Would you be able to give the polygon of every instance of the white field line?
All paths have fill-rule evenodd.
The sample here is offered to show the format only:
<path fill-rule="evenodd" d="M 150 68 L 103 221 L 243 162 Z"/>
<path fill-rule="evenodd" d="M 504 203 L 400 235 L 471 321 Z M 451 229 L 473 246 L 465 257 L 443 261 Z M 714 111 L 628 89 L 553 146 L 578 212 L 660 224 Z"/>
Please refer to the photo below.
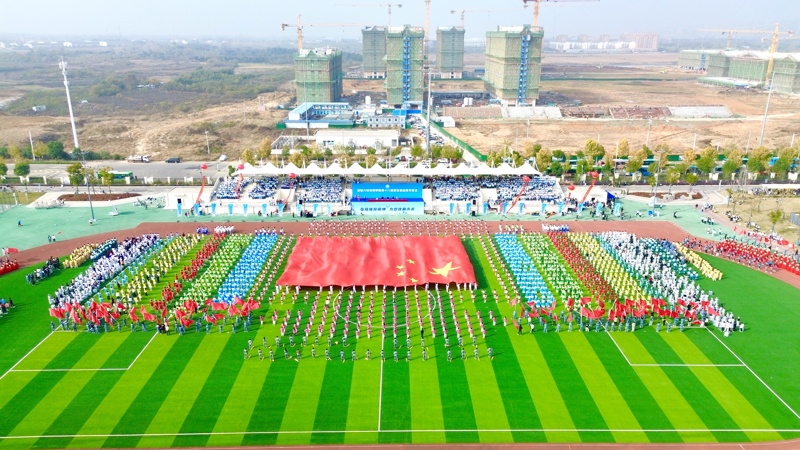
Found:
<path fill-rule="evenodd" d="M 148 347 L 153 340 L 154 340 L 158 333 L 154 333 L 150 340 L 148 342 L 144 347 L 134 359 L 129 366 L 125 369 L 123 370 L 129 370 L 144 352 Z"/>
<path fill-rule="evenodd" d="M 220 432 L 186 432 L 164 433 L 100 434 L 75 434 L 3 436 L 3 440 L 9 440 L 53 438 L 61 439 L 68 438 L 92 438 L 161 437 L 194 436 L 227 436 L 262 435 L 291 435 L 347 433 L 353 434 L 374 433 L 378 432 L 387 433 L 496 433 L 523 432 L 534 432 L 555 433 L 578 432 L 643 433 L 743 433 L 800 433 L 800 429 L 599 429 L 564 429 L 530 428 L 528 429 L 452 429 L 448 430 L 440 429 L 370 430 L 309 430 L 273 431 L 242 431 Z"/>
<path fill-rule="evenodd" d="M 0 377 L 1 381 L 6 375 L 12 371 L 25 359 L 42 344 L 55 332 L 52 331 L 45 337 L 35 346 L 19 360 L 9 369 Z"/>
<path fill-rule="evenodd" d="M 731 349 L 715 334 L 710 330 L 708 330 L 711 335 L 733 355 L 744 367 L 774 395 L 794 416 L 800 419 L 800 415 L 792 408 L 761 378 Z"/>
<path fill-rule="evenodd" d="M 149 341 L 137 355 L 129 366 L 121 368 L 64 368 L 42 369 L 14 369 L 22 360 L 22 359 L 5 373 L 14 372 L 88 372 L 93 371 L 97 372 L 102 371 L 125 371 L 130 370 L 133 365 L 144 352 L 157 335 L 155 332 Z M 4 374 L 0 379 L 1 379 L 6 375 Z M 36 347 L 30 351 L 32 352 Z"/>
<path fill-rule="evenodd" d="M 660 364 L 656 363 L 652 364 L 647 364 L 631 363 L 627 356 L 615 340 L 610 332 L 607 332 L 607 334 L 618 349 L 628 364 L 632 367 L 747 367 L 743 363 L 739 364 L 682 364 L 668 363 Z"/>

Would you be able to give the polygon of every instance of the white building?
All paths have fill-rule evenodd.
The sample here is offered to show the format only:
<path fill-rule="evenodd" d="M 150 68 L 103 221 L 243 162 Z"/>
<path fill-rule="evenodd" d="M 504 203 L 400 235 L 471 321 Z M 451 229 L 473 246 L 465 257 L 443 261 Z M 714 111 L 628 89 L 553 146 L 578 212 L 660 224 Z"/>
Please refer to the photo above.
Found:
<path fill-rule="evenodd" d="M 386 149 L 390 147 L 393 148 L 399 145 L 400 132 L 397 130 L 355 130 L 333 129 L 322 129 L 316 132 L 315 136 L 316 144 L 322 148 L 331 148 L 341 146 L 359 149 L 364 149 L 369 147 Z"/>

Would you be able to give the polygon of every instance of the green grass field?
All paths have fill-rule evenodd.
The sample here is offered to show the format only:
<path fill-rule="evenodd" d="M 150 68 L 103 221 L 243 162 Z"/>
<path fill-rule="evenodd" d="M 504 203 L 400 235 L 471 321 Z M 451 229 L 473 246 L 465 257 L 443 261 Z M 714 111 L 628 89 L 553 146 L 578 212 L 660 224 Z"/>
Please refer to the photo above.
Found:
<path fill-rule="evenodd" d="M 310 357 L 314 332 L 307 345 L 288 349 L 302 351 L 302 360 L 284 359 L 282 349 L 275 351 L 275 362 L 255 356 L 263 338 L 274 348 L 278 327 L 269 321 L 272 311 L 264 301 L 261 311 L 267 319 L 262 327 L 256 320 L 247 333 L 214 327 L 196 334 L 193 326 L 185 336 L 124 331 L 95 334 L 51 331 L 45 297 L 87 267 L 65 270 L 35 286 L 25 284 L 25 270 L 0 277 L 0 295 L 13 297 L 18 307 L 0 320 L 0 448 L 71 448 L 414 443 L 604 442 L 742 442 L 800 438 L 800 369 L 800 332 L 792 326 L 800 320 L 799 291 L 775 279 L 724 260 L 707 258 L 726 275 L 722 281 L 701 280 L 747 323 L 747 331 L 724 338 L 719 332 L 700 328 L 658 333 L 650 326 L 632 333 L 567 331 L 518 335 L 514 327 L 491 326 L 487 315 L 511 316 L 508 302 L 495 302 L 490 290 L 500 288 L 480 238 L 464 241 L 481 288 L 489 290 L 488 302 L 460 300 L 455 292 L 440 292 L 446 302 L 453 295 L 458 316 L 479 311 L 487 322 L 488 336 L 476 335 L 480 360 L 474 359 L 472 342 L 465 336 L 466 361 L 462 359 L 452 331 L 453 362 L 447 362 L 444 336 L 425 336 L 428 360 L 423 361 L 419 331 L 411 333 L 411 362 L 406 362 L 405 330 L 399 337 L 399 362 L 394 362 L 392 335 L 381 341 L 379 306 L 384 293 L 374 293 L 375 310 L 372 339 L 363 334 L 342 348 L 340 327 L 331 350 L 332 362 L 325 359 L 327 324 L 315 358 Z M 280 317 L 301 310 L 307 318 L 313 298 L 330 299 L 328 291 L 310 290 L 308 302 L 274 302 Z M 242 357 L 249 339 L 255 342 L 247 360 Z M 424 314 L 428 314 L 425 292 L 418 294 Z M 417 317 L 413 294 L 409 313 Z M 399 301 L 398 314 L 404 316 L 405 302 Z M 382 347 L 386 353 L 385 363 L 378 358 Z M 486 357 L 490 345 L 496 358 Z M 354 349 L 360 360 L 350 361 Z M 373 360 L 363 358 L 369 348 Z"/>

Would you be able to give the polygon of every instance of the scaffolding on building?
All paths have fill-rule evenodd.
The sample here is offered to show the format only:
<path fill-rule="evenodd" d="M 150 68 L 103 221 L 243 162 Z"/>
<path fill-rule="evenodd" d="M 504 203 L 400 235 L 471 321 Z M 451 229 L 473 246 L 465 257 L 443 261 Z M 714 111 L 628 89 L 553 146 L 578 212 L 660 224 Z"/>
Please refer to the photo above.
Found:
<path fill-rule="evenodd" d="M 311 50 L 305 50 L 294 57 L 295 69 L 295 80 L 298 103 L 315 102 L 336 102 L 341 98 L 343 74 L 342 67 L 342 52 L 332 48 L 319 48 Z"/>
<path fill-rule="evenodd" d="M 498 31 L 490 31 L 486 33 L 486 72 L 485 79 L 487 90 L 496 98 L 518 104 L 534 104 L 539 95 L 541 72 L 541 62 L 543 35 L 543 30 L 539 27 L 531 27 L 526 25 L 517 27 L 498 27 Z"/>
<path fill-rule="evenodd" d="M 387 100 L 390 105 L 410 103 L 422 103 L 424 79 L 423 75 L 424 31 L 422 27 L 414 27 L 407 25 L 401 28 L 390 28 L 387 34 L 386 53 L 386 79 L 384 83 L 387 91 Z"/>
<path fill-rule="evenodd" d="M 461 78 L 464 70 L 464 44 L 465 30 L 461 27 L 447 27 L 437 29 L 437 53 L 436 60 L 437 68 L 442 78 Z"/>
<path fill-rule="evenodd" d="M 386 63 L 385 59 L 386 53 L 387 34 L 386 27 L 382 26 L 374 26 L 362 30 L 362 52 L 363 56 L 362 65 L 362 73 L 365 78 L 385 78 L 386 74 Z"/>

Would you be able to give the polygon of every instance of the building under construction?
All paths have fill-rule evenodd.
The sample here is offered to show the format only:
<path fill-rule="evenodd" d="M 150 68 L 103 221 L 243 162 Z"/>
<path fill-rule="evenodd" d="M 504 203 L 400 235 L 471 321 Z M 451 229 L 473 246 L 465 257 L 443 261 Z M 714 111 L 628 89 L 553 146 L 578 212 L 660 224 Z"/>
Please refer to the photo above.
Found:
<path fill-rule="evenodd" d="M 485 67 L 485 81 L 487 90 L 496 98 L 519 105 L 526 104 L 534 104 L 539 95 L 541 68 L 542 42 L 544 33 L 542 28 L 525 25 L 510 27 L 498 27 L 497 31 L 490 31 L 486 33 Z"/>
<path fill-rule="evenodd" d="M 441 78 L 452 79 L 462 79 L 464 68 L 464 46 L 465 30 L 461 27 L 442 27 L 437 30 L 437 41 L 436 64 Z"/>
<path fill-rule="evenodd" d="M 770 53 L 763 51 L 700 51 L 686 50 L 679 54 L 679 67 L 705 71 L 706 76 L 699 80 L 711 84 L 739 86 L 764 86 L 768 81 L 768 70 Z M 794 53 L 774 53 L 773 57 L 774 89 L 779 92 L 792 93 L 800 93 L 800 54 Z"/>
<path fill-rule="evenodd" d="M 385 62 L 387 40 L 386 27 L 380 26 L 374 26 L 362 30 L 362 44 L 363 48 L 362 52 L 363 56 L 362 63 L 362 73 L 365 78 L 386 78 L 386 60 Z"/>
<path fill-rule="evenodd" d="M 295 56 L 295 80 L 297 96 L 297 103 L 315 102 L 336 102 L 342 97 L 342 82 L 343 78 L 342 63 L 342 52 L 332 48 L 319 48 L 311 50 L 304 49 Z"/>
<path fill-rule="evenodd" d="M 387 92 L 387 100 L 389 105 L 400 105 L 412 103 L 421 105 L 423 100 L 423 68 L 424 46 L 424 27 L 414 27 L 406 25 L 402 27 L 393 27 L 388 30 L 386 48 L 386 79 L 384 84 Z"/>

